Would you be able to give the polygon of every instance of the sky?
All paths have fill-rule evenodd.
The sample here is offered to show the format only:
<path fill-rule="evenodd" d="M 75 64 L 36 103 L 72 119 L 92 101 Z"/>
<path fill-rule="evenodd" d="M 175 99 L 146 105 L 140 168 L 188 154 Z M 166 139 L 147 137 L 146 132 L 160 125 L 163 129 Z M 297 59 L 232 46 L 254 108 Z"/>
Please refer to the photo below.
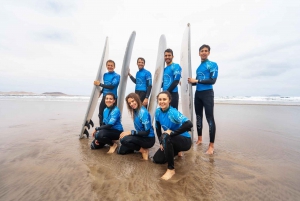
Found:
<path fill-rule="evenodd" d="M 146 61 L 145 68 L 153 73 L 155 68 L 159 39 L 162 34 L 166 35 L 167 47 L 174 50 L 174 63 L 180 63 L 180 53 L 182 37 L 187 24 L 191 23 L 191 54 L 192 66 L 194 75 L 200 63 L 198 49 L 203 44 L 209 44 L 211 48 L 209 59 L 217 63 L 219 67 L 219 76 L 214 86 L 215 96 L 263 96 L 277 94 L 283 96 L 300 96 L 300 11 L 300 0 L 224 0 L 220 1 L 186 0 L 153 0 L 149 1 L 127 0 L 99 0 L 95 1 L 73 0 L 0 0 L 0 92 L 21 91 L 38 93 L 51 92 L 61 92 L 71 95 L 90 95 L 99 65 L 106 37 L 109 37 L 109 58 L 116 62 L 116 72 L 120 74 L 127 42 L 132 31 L 137 31 L 130 64 L 131 73 L 135 74 L 138 69 L 136 63 L 137 57 L 144 57 Z M 127 91 L 134 91 L 134 85 L 128 78 Z"/>

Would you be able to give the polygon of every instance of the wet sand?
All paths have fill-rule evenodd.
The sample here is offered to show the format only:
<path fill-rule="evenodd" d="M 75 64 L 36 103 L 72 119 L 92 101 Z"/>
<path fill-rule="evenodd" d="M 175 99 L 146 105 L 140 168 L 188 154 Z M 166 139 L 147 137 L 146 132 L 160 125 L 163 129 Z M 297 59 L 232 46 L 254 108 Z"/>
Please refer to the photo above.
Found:
<path fill-rule="evenodd" d="M 163 181 L 159 179 L 165 173 L 167 165 L 160 165 L 141 160 L 141 154 L 137 153 L 123 156 L 115 154 L 107 155 L 108 147 L 98 150 L 90 150 L 89 145 L 93 138 L 79 140 L 78 137 L 87 105 L 87 102 L 65 102 L 30 100 L 0 100 L 0 154 L 0 200 L 273 200 L 300 200 L 300 162 L 299 158 L 300 150 L 300 128 L 299 124 L 300 106 L 241 105 L 229 104 L 215 104 L 215 115 L 217 130 L 215 145 L 215 154 L 211 156 L 204 154 L 209 142 L 207 123 L 204 121 L 203 144 L 199 146 L 195 145 L 180 158 L 176 158 L 175 163 L 176 174 L 170 181 Z M 123 112 L 123 123 L 125 130 L 131 130 L 132 124 L 127 112 Z M 158 147 L 157 143 L 149 155 L 153 155 Z M 97 113 L 92 118 L 97 125 Z"/>

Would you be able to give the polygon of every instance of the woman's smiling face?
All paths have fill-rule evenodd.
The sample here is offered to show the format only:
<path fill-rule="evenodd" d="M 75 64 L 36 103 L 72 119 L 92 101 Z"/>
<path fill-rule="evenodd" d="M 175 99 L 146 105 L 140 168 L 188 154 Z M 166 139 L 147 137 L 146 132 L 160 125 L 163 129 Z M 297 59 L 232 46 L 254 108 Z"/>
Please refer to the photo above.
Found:
<path fill-rule="evenodd" d="M 163 93 L 159 94 L 159 95 L 157 99 L 158 100 L 158 104 L 162 110 L 165 110 L 169 108 L 171 100 L 170 99 L 167 94 Z"/>
<path fill-rule="evenodd" d="M 114 105 L 115 101 L 114 97 L 111 95 L 106 95 L 105 98 L 105 103 L 107 107 L 110 107 Z"/>

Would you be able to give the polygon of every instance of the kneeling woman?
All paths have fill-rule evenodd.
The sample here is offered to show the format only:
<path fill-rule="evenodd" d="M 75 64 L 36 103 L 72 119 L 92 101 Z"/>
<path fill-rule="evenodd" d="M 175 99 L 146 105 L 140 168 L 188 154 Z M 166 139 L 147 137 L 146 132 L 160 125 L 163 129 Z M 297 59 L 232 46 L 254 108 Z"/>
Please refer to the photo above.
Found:
<path fill-rule="evenodd" d="M 163 91 L 158 94 L 157 99 L 160 108 L 157 108 L 155 115 L 156 127 L 156 131 L 158 138 L 160 142 L 160 147 L 153 157 L 153 162 L 163 164 L 168 162 L 168 168 L 165 174 L 160 178 L 167 180 L 171 178 L 175 173 L 174 162 L 174 156 L 178 155 L 178 153 L 182 151 L 186 151 L 190 149 L 192 143 L 190 135 L 187 131 L 190 131 L 193 126 L 192 122 L 188 118 L 183 115 L 176 109 L 170 106 L 171 99 L 171 95 L 168 91 Z M 162 134 L 161 128 L 164 130 Z"/>
<path fill-rule="evenodd" d="M 117 144 L 114 142 L 119 139 L 120 135 L 123 131 L 123 128 L 121 122 L 121 114 L 119 109 L 116 105 L 116 99 L 114 94 L 112 93 L 107 93 L 105 97 L 105 101 L 106 107 L 104 110 L 103 115 L 103 125 L 99 127 L 96 127 L 94 133 L 93 131 L 93 135 L 95 138 L 91 144 L 91 149 L 98 149 L 103 148 L 105 144 L 107 144 L 111 147 L 107 153 L 113 153 L 117 147 Z"/>
<path fill-rule="evenodd" d="M 134 123 L 135 130 L 127 131 L 121 133 L 120 138 L 121 145 L 118 151 L 119 154 L 125 154 L 131 152 L 134 150 L 141 152 L 144 160 L 148 160 L 149 153 L 148 148 L 151 148 L 155 142 L 155 138 L 153 128 L 151 124 L 151 116 L 147 110 L 142 104 L 138 95 L 134 93 L 130 93 L 126 98 L 127 107 L 133 119 Z"/>

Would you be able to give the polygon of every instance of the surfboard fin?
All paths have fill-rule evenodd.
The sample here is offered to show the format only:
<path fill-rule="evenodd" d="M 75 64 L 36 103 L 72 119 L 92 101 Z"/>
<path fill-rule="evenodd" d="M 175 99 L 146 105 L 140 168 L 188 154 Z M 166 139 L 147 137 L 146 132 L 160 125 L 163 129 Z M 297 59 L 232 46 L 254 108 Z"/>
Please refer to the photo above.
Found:
<path fill-rule="evenodd" d="M 89 129 L 90 129 L 90 125 L 89 125 L 88 121 L 86 121 L 85 126 Z"/>
<path fill-rule="evenodd" d="M 89 138 L 89 134 L 87 130 L 85 128 L 84 134 L 86 134 L 87 138 Z"/>
<path fill-rule="evenodd" d="M 93 127 L 94 127 L 94 124 L 92 120 L 90 118 L 89 124 Z"/>

